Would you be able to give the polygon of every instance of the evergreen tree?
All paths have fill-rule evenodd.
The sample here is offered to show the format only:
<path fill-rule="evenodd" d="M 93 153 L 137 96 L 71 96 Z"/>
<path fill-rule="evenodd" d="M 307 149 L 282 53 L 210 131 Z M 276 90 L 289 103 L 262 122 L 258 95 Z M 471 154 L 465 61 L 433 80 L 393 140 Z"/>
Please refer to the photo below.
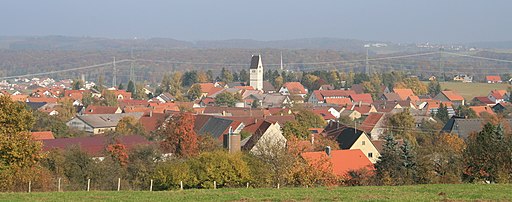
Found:
<path fill-rule="evenodd" d="M 242 69 L 239 73 L 239 78 L 240 82 L 248 82 L 249 80 L 249 76 L 248 72 L 244 69 Z"/>
<path fill-rule="evenodd" d="M 439 82 L 435 80 L 433 80 L 429 82 L 428 89 L 428 93 L 432 96 L 434 96 L 440 93 L 441 91 L 441 87 Z"/>
<path fill-rule="evenodd" d="M 124 90 L 124 86 L 122 82 L 118 85 L 118 90 Z"/>
<path fill-rule="evenodd" d="M 437 112 L 435 115 L 435 117 L 443 123 L 445 123 L 449 120 L 449 116 L 447 106 L 442 103 L 441 103 Z"/>
<path fill-rule="evenodd" d="M 397 143 L 391 134 L 387 134 L 385 137 L 385 142 L 383 146 L 383 150 L 380 157 L 376 164 L 374 164 L 376 171 L 376 177 L 380 184 L 387 185 L 394 185 L 398 184 L 398 179 L 401 174 L 401 170 L 400 169 L 402 164 L 401 159 L 400 153 L 397 147 Z"/>
<path fill-rule="evenodd" d="M 401 159 L 404 172 L 403 173 L 403 180 L 404 184 L 413 184 L 416 182 L 417 174 L 417 170 L 416 155 L 413 149 L 411 144 L 406 140 L 404 140 L 404 144 L 400 147 L 401 153 Z"/>
<path fill-rule="evenodd" d="M 137 93 L 136 92 L 136 88 L 134 82 L 130 80 L 128 84 L 127 89 L 127 90 L 125 91 L 130 92 L 133 94 Z"/>

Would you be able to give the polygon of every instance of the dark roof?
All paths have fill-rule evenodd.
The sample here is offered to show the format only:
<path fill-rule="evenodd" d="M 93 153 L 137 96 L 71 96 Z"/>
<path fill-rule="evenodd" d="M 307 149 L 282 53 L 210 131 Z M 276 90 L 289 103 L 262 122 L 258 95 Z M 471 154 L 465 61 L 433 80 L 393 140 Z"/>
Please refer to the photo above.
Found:
<path fill-rule="evenodd" d="M 203 135 L 207 133 L 211 134 L 214 138 L 220 138 L 226 130 L 230 126 L 233 121 L 232 120 L 215 117 L 212 117 L 207 121 L 199 131 L 198 134 Z"/>
<path fill-rule="evenodd" d="M 256 144 L 267 130 L 267 129 L 273 124 L 267 121 L 258 121 L 260 122 L 250 125 L 246 126 L 243 130 L 248 132 L 252 134 L 248 139 L 244 139 L 242 147 L 242 149 L 247 150 L 251 150 Z"/>
<path fill-rule="evenodd" d="M 110 143 L 112 139 L 107 136 L 89 136 L 87 137 L 63 138 L 56 139 L 42 140 L 43 144 L 43 151 L 48 151 L 52 149 L 66 149 L 71 146 L 76 145 L 80 147 L 84 151 L 90 154 L 95 156 L 100 155 L 104 150 L 106 145 Z M 128 150 L 133 148 L 137 145 L 146 145 L 151 143 L 142 136 L 136 135 L 131 135 L 129 136 L 124 136 L 118 137 L 119 142 L 127 147 Z"/>
<path fill-rule="evenodd" d="M 29 108 L 30 107 L 33 110 L 37 110 L 47 104 L 46 102 L 25 102 Z"/>
<path fill-rule="evenodd" d="M 324 132 L 327 136 L 337 141 L 340 147 L 340 149 L 350 149 L 352 146 L 356 141 L 362 134 L 366 134 L 362 131 L 342 124 L 340 124 L 337 122 L 332 121 L 325 127 Z"/>
<path fill-rule="evenodd" d="M 256 69 L 258 68 L 259 60 L 260 60 L 260 56 L 258 55 L 253 55 L 251 59 L 251 62 L 250 69 Z"/>
<path fill-rule="evenodd" d="M 263 91 L 266 92 L 272 91 L 276 91 L 275 87 L 268 81 L 263 81 Z"/>
<path fill-rule="evenodd" d="M 480 118 L 469 119 L 465 119 L 460 117 L 456 117 L 454 116 L 446 123 L 442 130 L 442 132 L 452 133 L 453 134 L 457 134 L 459 137 L 466 138 L 472 133 L 479 132 L 482 130 L 484 124 L 488 122 L 484 119 Z M 505 119 L 506 124 L 512 125 L 512 119 Z"/>

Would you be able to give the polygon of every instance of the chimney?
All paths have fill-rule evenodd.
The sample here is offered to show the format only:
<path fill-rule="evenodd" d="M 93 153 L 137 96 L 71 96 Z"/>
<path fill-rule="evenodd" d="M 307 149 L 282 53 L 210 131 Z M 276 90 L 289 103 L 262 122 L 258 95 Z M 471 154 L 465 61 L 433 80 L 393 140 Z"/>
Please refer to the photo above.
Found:
<path fill-rule="evenodd" d="M 314 138 L 315 134 L 312 134 L 311 141 L 311 145 L 314 145 Z"/>
<path fill-rule="evenodd" d="M 331 147 L 330 146 L 326 146 L 325 149 L 325 151 L 328 157 L 331 157 Z"/>
<path fill-rule="evenodd" d="M 359 101 L 359 107 L 361 107 L 362 103 L 362 101 Z"/>
<path fill-rule="evenodd" d="M 152 117 L 153 113 L 153 111 L 151 109 L 149 112 L 149 117 Z"/>

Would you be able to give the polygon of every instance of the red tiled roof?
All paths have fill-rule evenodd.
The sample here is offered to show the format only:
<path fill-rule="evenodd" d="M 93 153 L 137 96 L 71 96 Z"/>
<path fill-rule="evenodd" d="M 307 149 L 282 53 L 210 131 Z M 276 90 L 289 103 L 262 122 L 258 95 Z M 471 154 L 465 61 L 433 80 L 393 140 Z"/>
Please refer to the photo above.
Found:
<path fill-rule="evenodd" d="M 475 110 L 476 115 L 480 117 L 482 113 L 489 113 L 491 115 L 495 115 L 495 114 L 491 107 L 485 106 L 470 106 L 469 108 L 473 110 L 474 112 Z"/>
<path fill-rule="evenodd" d="M 104 106 L 98 106 L 90 105 L 84 110 L 84 114 L 114 114 L 118 109 L 118 107 Z"/>
<path fill-rule="evenodd" d="M 442 91 L 443 94 L 451 101 L 460 101 L 464 100 L 464 98 L 455 92 L 453 91 Z"/>
<path fill-rule="evenodd" d="M 211 89 L 215 87 L 216 86 L 212 83 L 199 83 L 200 89 L 201 87 L 201 92 L 206 93 L 208 93 Z"/>
<path fill-rule="evenodd" d="M 491 95 L 497 99 L 504 99 L 504 97 L 507 92 L 506 90 L 493 90 L 489 93 L 491 93 Z"/>
<path fill-rule="evenodd" d="M 58 103 L 58 98 L 54 98 L 40 97 L 29 97 L 27 98 L 28 102 L 39 102 L 54 103 Z"/>
<path fill-rule="evenodd" d="M 287 88 L 290 94 L 307 94 L 307 93 L 303 85 L 299 82 L 287 82 L 283 84 L 283 87 Z"/>
<path fill-rule="evenodd" d="M 486 80 L 489 81 L 499 82 L 502 81 L 500 76 L 498 75 L 488 75 L 487 77 L 486 75 Z"/>
<path fill-rule="evenodd" d="M 151 116 L 147 115 L 148 116 L 142 116 L 139 120 L 139 121 L 142 125 L 147 133 L 149 133 L 153 131 L 156 131 L 163 123 L 165 119 L 166 115 L 162 113 L 152 113 Z"/>
<path fill-rule="evenodd" d="M 321 116 L 324 120 L 330 120 L 337 119 L 327 110 L 329 109 L 312 109 L 314 110 L 310 110 L 314 113 Z"/>
<path fill-rule="evenodd" d="M 345 106 L 353 104 L 352 103 L 352 102 L 350 98 L 325 98 L 325 103 L 334 104 L 341 106 Z"/>
<path fill-rule="evenodd" d="M 370 113 L 367 118 L 363 121 L 360 127 L 360 129 L 367 133 L 370 133 L 376 125 L 377 124 L 379 120 L 381 120 L 384 115 L 384 113 Z"/>
<path fill-rule="evenodd" d="M 370 104 L 373 102 L 373 98 L 372 98 L 371 94 L 365 93 L 367 94 L 352 94 L 349 96 L 352 100 L 355 103 L 359 103 L 359 102 L 363 103 Z"/>
<path fill-rule="evenodd" d="M 41 132 L 31 132 L 32 138 L 35 140 L 40 140 L 55 139 L 53 133 L 50 131 L 45 131 Z"/>
<path fill-rule="evenodd" d="M 367 114 L 371 111 L 372 107 L 372 105 L 365 104 L 361 105 L 356 104 L 352 106 L 351 110 L 357 111 L 362 114 Z"/>
<path fill-rule="evenodd" d="M 405 100 L 410 96 L 415 96 L 413 91 L 410 89 L 400 89 L 394 88 L 393 91 L 397 94 L 398 94 L 401 99 L 401 100 Z"/>
<path fill-rule="evenodd" d="M 430 111 L 432 109 L 437 109 L 439 108 L 441 103 L 445 106 L 448 107 L 452 107 L 452 102 L 443 102 L 436 100 L 429 100 L 431 101 L 427 101 L 427 111 Z"/>
<path fill-rule="evenodd" d="M 484 96 L 480 96 L 478 97 L 474 97 L 473 100 L 475 100 L 487 105 L 491 104 L 495 104 L 495 102 L 491 101 L 488 97 Z"/>
<path fill-rule="evenodd" d="M 317 169 L 322 169 L 328 171 L 329 167 L 332 167 L 332 173 L 338 176 L 342 177 L 346 175 L 349 171 L 354 170 L 365 169 L 373 170 L 373 165 L 369 159 L 365 155 L 361 150 L 357 149 L 353 150 L 332 150 L 330 158 L 324 151 L 318 152 L 307 152 L 301 153 L 302 158 L 303 158 L 312 166 L 317 167 Z"/>

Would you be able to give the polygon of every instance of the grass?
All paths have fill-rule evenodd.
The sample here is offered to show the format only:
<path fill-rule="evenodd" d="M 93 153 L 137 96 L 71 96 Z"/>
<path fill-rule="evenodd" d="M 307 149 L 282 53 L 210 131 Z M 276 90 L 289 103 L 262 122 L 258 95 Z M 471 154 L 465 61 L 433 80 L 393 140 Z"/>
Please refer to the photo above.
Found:
<path fill-rule="evenodd" d="M 491 90 L 497 89 L 500 90 L 506 90 L 510 85 L 505 83 L 499 84 L 477 83 L 472 83 L 452 82 L 440 82 L 442 90 L 447 89 L 453 90 L 462 96 L 468 101 L 472 99 L 477 96 L 487 96 Z"/>
<path fill-rule="evenodd" d="M 199 189 L 195 189 L 180 191 L 140 192 L 133 191 L 109 192 L 102 191 L 80 192 L 55 192 L 11 193 L 0 193 L 0 201 L 362 201 L 437 201 L 441 200 L 448 201 L 458 201 L 493 200 L 508 201 L 512 200 L 512 185 L 504 184 L 458 184 L 454 185 L 430 185 L 396 186 L 338 187 L 305 188 L 259 189 L 229 188 L 213 190 Z"/>

